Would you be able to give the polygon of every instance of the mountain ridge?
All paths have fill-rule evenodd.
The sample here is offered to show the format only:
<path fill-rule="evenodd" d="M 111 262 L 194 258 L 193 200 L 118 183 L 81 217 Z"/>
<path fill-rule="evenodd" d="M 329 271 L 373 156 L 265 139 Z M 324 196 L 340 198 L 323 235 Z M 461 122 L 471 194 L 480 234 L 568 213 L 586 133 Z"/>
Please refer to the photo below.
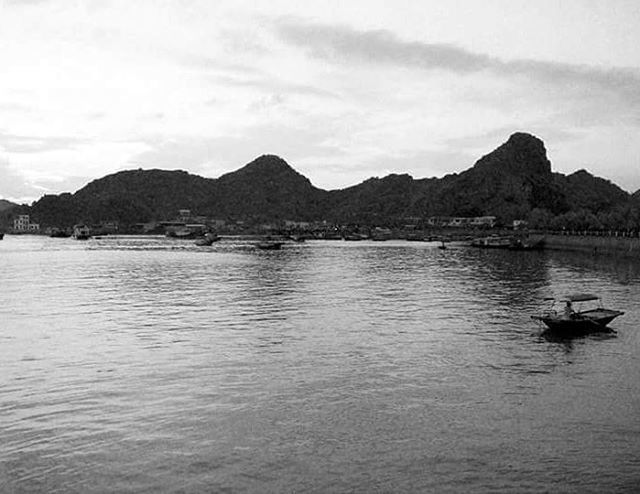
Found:
<path fill-rule="evenodd" d="M 530 134 L 518 132 L 511 135 L 508 140 L 476 161 L 474 165 L 464 171 L 439 178 L 414 178 L 408 174 L 391 174 L 381 178 L 371 178 L 353 186 L 329 191 L 315 187 L 308 178 L 301 174 L 279 156 L 268 154 L 260 156 L 243 167 L 214 179 L 191 174 L 181 170 L 126 170 L 92 181 L 75 193 L 43 197 L 30 208 L 35 220 L 44 225 L 60 226 L 75 222 L 117 221 L 126 224 L 173 218 L 179 209 L 190 209 L 197 214 L 256 223 L 282 220 L 369 223 L 387 223 L 403 217 L 446 216 L 496 216 L 503 221 L 526 218 L 534 210 L 544 210 L 555 217 L 580 208 L 595 214 L 602 210 L 608 211 L 630 201 L 632 196 L 613 183 L 582 170 L 567 176 L 553 171 L 543 141 Z"/>
<path fill-rule="evenodd" d="M 0 199 L 0 212 L 12 209 L 18 206 L 18 204 L 12 202 L 5 199 Z"/>

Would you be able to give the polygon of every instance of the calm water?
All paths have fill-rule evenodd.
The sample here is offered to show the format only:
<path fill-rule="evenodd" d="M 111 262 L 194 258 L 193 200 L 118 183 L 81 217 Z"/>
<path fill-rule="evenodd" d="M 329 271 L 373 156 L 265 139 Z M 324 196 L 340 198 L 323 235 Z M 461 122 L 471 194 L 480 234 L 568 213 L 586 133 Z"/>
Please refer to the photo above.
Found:
<path fill-rule="evenodd" d="M 437 244 L 398 242 L 311 242 L 287 245 L 282 251 L 258 251 L 246 242 L 229 239 L 205 248 L 162 238 L 108 238 L 88 241 L 6 236 L 0 243 L 0 492 L 581 492 L 632 492 L 640 486 L 640 265 L 629 262 L 556 253 L 485 251 L 458 246 L 439 251 Z M 618 333 L 559 342 L 545 339 L 529 315 L 539 309 L 541 298 L 571 291 L 596 291 L 612 306 L 628 312 L 612 324 Z"/>

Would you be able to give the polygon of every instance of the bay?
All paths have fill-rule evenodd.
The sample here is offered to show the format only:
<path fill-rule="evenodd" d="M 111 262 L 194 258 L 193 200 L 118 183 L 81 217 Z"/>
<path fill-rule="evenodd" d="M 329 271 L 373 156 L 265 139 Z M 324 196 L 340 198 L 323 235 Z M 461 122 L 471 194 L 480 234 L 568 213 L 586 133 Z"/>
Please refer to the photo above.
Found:
<path fill-rule="evenodd" d="M 281 251 L 259 251 L 250 241 L 228 238 L 207 248 L 161 237 L 106 237 L 85 242 L 8 234 L 0 244 L 0 492 L 631 492 L 640 482 L 640 268 L 636 261 L 553 252 L 480 251 L 458 244 L 441 251 L 437 243 L 316 241 L 285 245 Z M 562 341 L 546 339 L 529 315 L 540 310 L 543 297 L 579 291 L 600 293 L 608 305 L 627 312 L 611 324 L 617 333 Z"/>

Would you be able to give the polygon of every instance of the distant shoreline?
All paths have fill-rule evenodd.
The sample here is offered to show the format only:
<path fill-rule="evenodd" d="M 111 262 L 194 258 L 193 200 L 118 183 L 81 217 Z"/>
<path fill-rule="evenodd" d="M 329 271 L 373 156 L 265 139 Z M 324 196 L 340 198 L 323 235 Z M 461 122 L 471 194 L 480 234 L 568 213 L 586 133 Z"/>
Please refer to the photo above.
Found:
<path fill-rule="evenodd" d="M 527 234 L 537 241 L 544 238 L 544 248 L 548 250 L 571 251 L 600 255 L 613 255 L 619 257 L 634 258 L 640 260 L 640 237 L 638 233 L 616 232 L 600 232 L 596 233 L 584 232 L 569 232 L 565 233 L 555 232 L 532 231 Z M 478 232 L 456 230 L 447 232 L 443 230 L 431 231 L 429 236 L 425 233 L 423 241 L 437 241 L 441 238 L 447 241 L 466 241 L 475 237 L 481 237 L 498 234 L 504 236 L 528 235 L 524 232 L 508 231 L 501 229 L 495 229 Z M 230 235 L 248 239 L 261 238 L 263 234 L 246 234 Z M 42 233 L 22 233 L 6 232 L 7 235 L 23 236 L 28 235 L 47 236 Z M 412 240 L 405 235 L 395 235 L 385 240 Z M 115 234 L 119 236 L 149 236 L 150 234 Z M 306 240 L 314 240 L 314 236 L 309 235 Z M 99 236 L 106 237 L 111 236 L 106 234 Z M 283 237 L 288 237 L 284 233 Z"/>

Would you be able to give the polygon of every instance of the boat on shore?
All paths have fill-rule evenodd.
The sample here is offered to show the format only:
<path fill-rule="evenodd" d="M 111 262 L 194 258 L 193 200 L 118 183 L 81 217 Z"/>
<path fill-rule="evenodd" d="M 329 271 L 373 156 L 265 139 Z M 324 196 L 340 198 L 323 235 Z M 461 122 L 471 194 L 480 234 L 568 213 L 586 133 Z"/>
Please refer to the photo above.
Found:
<path fill-rule="evenodd" d="M 551 297 L 544 299 L 551 302 L 551 306 L 541 314 L 531 316 L 532 319 L 540 321 L 546 325 L 549 331 L 560 334 L 582 334 L 608 330 L 607 325 L 617 317 L 623 315 L 623 311 L 604 308 L 600 296 L 593 294 L 584 293 L 569 295 L 560 299 Z M 590 304 L 586 307 L 579 306 L 578 310 L 574 309 L 573 303 L 583 304 L 588 302 L 595 302 L 595 304 Z M 557 303 L 564 304 L 564 308 L 558 310 Z"/>

